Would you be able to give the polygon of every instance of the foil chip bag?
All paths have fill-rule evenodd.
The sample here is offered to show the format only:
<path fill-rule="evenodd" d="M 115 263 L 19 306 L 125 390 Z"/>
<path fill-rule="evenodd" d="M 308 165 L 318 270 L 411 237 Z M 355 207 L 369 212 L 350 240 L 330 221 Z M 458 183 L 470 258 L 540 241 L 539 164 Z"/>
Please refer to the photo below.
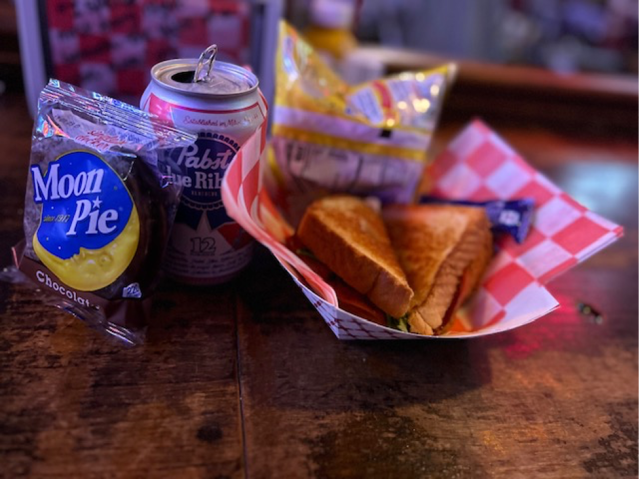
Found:
<path fill-rule="evenodd" d="M 171 150 L 191 145 L 196 137 L 172 127 L 128 104 L 51 79 L 40 95 L 33 136 L 25 203 L 24 224 L 25 240 L 13 249 L 16 266 L 36 287 L 45 292 L 46 300 L 97 327 L 133 344 L 143 342 L 150 306 L 150 297 L 159 278 L 161 262 L 180 198 L 180 189 L 166 172 L 177 170 L 169 157 Z"/>
<path fill-rule="evenodd" d="M 328 193 L 343 192 L 363 196 L 376 196 L 384 203 L 407 203 L 412 201 L 427 161 L 427 151 L 437 124 L 445 94 L 455 76 L 456 66 L 450 63 L 430 70 L 403 73 L 351 87 L 329 68 L 315 51 L 291 26 L 281 22 L 276 61 L 276 90 L 268 173 L 269 188 L 281 199 L 285 214 L 295 223 L 309 202 Z"/>

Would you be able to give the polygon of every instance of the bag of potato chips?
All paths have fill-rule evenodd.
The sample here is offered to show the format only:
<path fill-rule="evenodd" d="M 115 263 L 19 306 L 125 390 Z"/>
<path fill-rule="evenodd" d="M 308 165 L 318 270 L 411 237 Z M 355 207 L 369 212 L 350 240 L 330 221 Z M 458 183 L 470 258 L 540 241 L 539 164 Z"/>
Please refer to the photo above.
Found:
<path fill-rule="evenodd" d="M 353 87 L 348 85 L 331 70 L 295 30 L 283 22 L 281 26 L 276 61 L 276 90 L 272 134 L 272 149 L 269 153 L 271 188 L 277 188 L 277 195 L 286 212 L 294 222 L 309 201 L 331 192 L 346 192 L 362 196 L 375 195 L 385 202 L 405 203 L 412 201 L 427 159 L 427 150 L 437 123 L 444 96 L 455 75 L 456 65 L 448 64 L 431 70 L 403 73 Z"/>
<path fill-rule="evenodd" d="M 161 261 L 179 201 L 180 190 L 166 173 L 173 167 L 169 155 L 170 149 L 191 145 L 196 137 L 166 125 L 154 117 L 122 102 L 57 81 L 52 79 L 39 96 L 38 113 L 34 127 L 24 215 L 25 240 L 13 250 L 16 266 L 44 295 L 48 301 L 95 326 L 131 343 L 139 343 L 143 339 L 150 305 L 149 298 L 158 279 Z"/>

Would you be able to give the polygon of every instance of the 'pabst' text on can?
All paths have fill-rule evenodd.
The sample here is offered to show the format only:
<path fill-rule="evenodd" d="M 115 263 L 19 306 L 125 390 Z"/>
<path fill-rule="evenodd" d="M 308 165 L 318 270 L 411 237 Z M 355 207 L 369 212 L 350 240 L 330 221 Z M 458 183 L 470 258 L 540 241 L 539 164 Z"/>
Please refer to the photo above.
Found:
<path fill-rule="evenodd" d="M 176 59 L 157 64 L 151 69 L 152 79 L 141 100 L 142 108 L 172 122 L 178 127 L 198 134 L 198 140 L 190 146 L 173 152 L 172 158 L 182 173 L 168 172 L 182 188 L 182 196 L 165 259 L 164 268 L 168 275 L 180 281 L 195 284 L 214 284 L 226 281 L 237 275 L 251 260 L 254 241 L 225 211 L 220 190 L 225 172 L 238 149 L 266 119 L 266 105 L 258 89 L 258 80 L 250 71 L 232 64 L 215 60 L 215 47 L 211 46 L 199 59 Z"/>

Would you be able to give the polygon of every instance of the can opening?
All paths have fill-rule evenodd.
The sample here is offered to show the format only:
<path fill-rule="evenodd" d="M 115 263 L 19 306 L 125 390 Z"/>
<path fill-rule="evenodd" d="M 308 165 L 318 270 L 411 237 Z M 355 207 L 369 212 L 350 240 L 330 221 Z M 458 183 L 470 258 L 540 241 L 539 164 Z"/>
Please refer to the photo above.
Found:
<path fill-rule="evenodd" d="M 171 79 L 176 82 L 181 83 L 192 83 L 194 78 L 194 75 L 195 71 L 182 71 L 184 72 L 179 72 L 171 76 Z"/>
<path fill-rule="evenodd" d="M 171 60 L 158 64 L 152 68 L 152 79 L 164 88 L 187 95 L 225 98 L 245 95 L 254 91 L 258 85 L 258 80 L 250 71 L 238 66 L 220 61 L 216 62 L 215 69 L 211 71 L 207 81 L 196 82 L 197 73 L 193 59 L 185 59 L 181 60 Z"/>

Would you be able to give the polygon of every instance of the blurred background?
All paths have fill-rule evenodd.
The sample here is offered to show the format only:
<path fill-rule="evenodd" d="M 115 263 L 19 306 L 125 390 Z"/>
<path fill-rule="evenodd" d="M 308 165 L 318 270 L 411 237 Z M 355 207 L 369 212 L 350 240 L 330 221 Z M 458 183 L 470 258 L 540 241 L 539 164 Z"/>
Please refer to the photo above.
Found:
<path fill-rule="evenodd" d="M 522 64 L 539 66 L 561 72 L 577 71 L 638 74 L 638 0 L 297 0 L 282 0 L 262 3 L 282 3 L 282 15 L 302 31 L 315 22 L 320 26 L 340 23 L 340 16 L 350 18 L 349 27 L 359 42 L 389 46 L 439 54 L 453 58 L 478 60 L 507 64 Z M 41 18 L 46 15 L 53 47 L 69 49 L 69 38 L 63 38 L 72 28 L 97 34 L 109 16 L 107 9 L 117 10 L 122 19 L 118 25 L 112 25 L 115 34 L 144 35 L 146 27 L 165 33 L 167 29 L 178 30 L 183 40 L 191 43 L 206 42 L 206 34 L 196 21 L 203 14 L 219 33 L 217 38 L 230 58 L 236 61 L 247 61 L 248 31 L 251 1 L 207 0 L 121 0 L 109 1 L 65 0 L 38 0 Z M 0 65 L 19 74 L 18 35 L 14 0 L 0 0 Z M 154 51 L 147 54 L 155 59 L 193 52 L 171 48 L 171 40 L 152 44 Z M 144 17 L 154 17 L 141 24 L 135 16 L 142 11 Z M 26 4 L 32 0 L 19 0 Z"/>
<path fill-rule="evenodd" d="M 253 67 L 268 98 L 271 94 L 277 21 L 282 17 L 298 28 L 351 83 L 406 69 L 421 69 L 448 60 L 457 60 L 461 66 L 451 111 L 467 110 L 462 116 L 491 109 L 497 119 L 508 120 L 520 106 L 512 103 L 502 111 L 496 105 L 496 84 L 501 88 L 502 96 L 524 94 L 541 94 L 555 105 L 564 94 L 580 91 L 584 97 L 575 97 L 565 109 L 554 107 L 554 115 L 580 116 L 580 103 L 593 102 L 598 113 L 598 99 L 604 95 L 612 113 L 607 124 L 614 131 L 626 128 L 628 133 L 637 134 L 637 94 L 638 56 L 638 0 L 207 0 L 0 0 L 0 90 L 24 90 L 32 111 L 35 97 L 50 76 L 136 104 L 149 79 L 149 70 L 156 62 L 177 57 L 196 57 L 209 43 L 218 43 L 222 59 Z M 620 116 L 620 104 L 636 117 L 630 126 L 630 115 Z"/>
<path fill-rule="evenodd" d="M 317 4 L 349 4 L 354 10 L 353 30 L 358 41 L 440 54 L 451 58 L 470 59 L 507 64 L 533 65 L 561 72 L 599 72 L 636 74 L 638 70 L 638 0 L 632 0 L 343 0 L 288 0 L 285 15 L 299 28 L 303 30 L 316 20 Z"/>

